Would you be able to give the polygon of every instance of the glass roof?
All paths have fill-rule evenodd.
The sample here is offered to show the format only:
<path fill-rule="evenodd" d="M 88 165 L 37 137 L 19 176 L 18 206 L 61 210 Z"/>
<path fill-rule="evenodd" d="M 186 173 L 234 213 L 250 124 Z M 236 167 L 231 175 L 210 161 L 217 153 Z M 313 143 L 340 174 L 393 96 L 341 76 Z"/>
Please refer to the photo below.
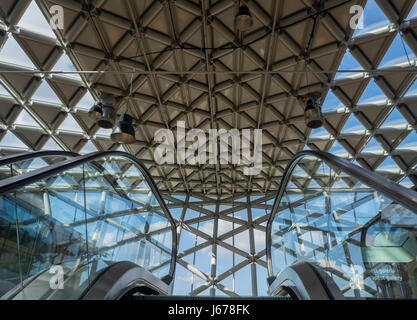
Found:
<path fill-rule="evenodd" d="M 403 161 L 408 169 L 400 168 L 393 155 L 402 155 L 402 150 L 409 149 L 416 151 L 417 143 L 416 125 L 417 109 L 417 84 L 414 77 L 407 78 L 408 84 L 399 96 L 409 100 L 404 103 L 396 93 L 401 91 L 400 86 L 391 88 L 395 93 L 395 100 L 387 96 L 387 90 L 379 79 L 365 73 L 359 85 L 348 87 L 348 78 L 356 76 L 357 72 L 348 73 L 338 72 L 332 86 L 323 102 L 323 112 L 330 125 L 308 132 L 306 141 L 310 146 L 303 145 L 299 150 L 313 146 L 348 159 L 358 165 L 366 163 L 365 167 L 376 171 L 408 187 L 413 187 L 415 183 L 411 175 L 417 163 L 417 155 L 404 157 Z M 218 236 L 226 235 L 224 243 L 213 250 L 213 233 L 214 219 L 208 215 L 216 211 L 215 205 L 200 207 L 202 199 L 190 199 L 191 206 L 185 203 L 186 197 L 176 196 L 178 202 L 170 201 L 171 213 L 176 220 L 185 221 L 189 229 L 182 229 L 179 252 L 184 254 L 177 266 L 174 294 L 186 294 L 200 288 L 198 295 L 209 295 L 213 285 L 192 268 L 198 269 L 209 278 L 214 257 L 220 262 L 217 266 L 217 275 L 225 274 L 229 269 L 234 271 L 219 282 L 215 289 L 217 295 L 225 295 L 222 285 L 240 295 L 253 295 L 253 290 L 250 278 L 256 276 L 258 280 L 256 289 L 259 295 L 266 293 L 266 270 L 263 252 L 265 245 L 265 211 L 272 203 L 264 206 L 253 197 L 252 211 L 246 208 L 234 211 L 233 215 L 223 214 L 227 218 L 218 220 Z M 77 113 L 86 113 L 94 101 L 90 88 L 84 88 L 83 95 L 73 105 L 69 99 L 77 93 L 78 87 L 63 87 L 51 77 L 37 77 L 39 86 L 29 93 L 26 101 L 19 98 L 18 86 L 13 87 L 13 81 L 0 80 L 0 109 L 12 110 L 13 105 L 19 105 L 22 109 L 12 123 L 7 123 L 8 129 L 0 134 L 0 154 L 5 155 L 11 152 L 33 150 L 72 149 L 81 139 L 88 140 L 76 151 L 83 154 L 109 148 L 109 130 L 100 129 L 93 134 L 85 128 L 91 128 L 91 123 L 87 123 Z M 352 37 L 369 37 L 370 46 L 380 46 L 381 56 L 367 59 L 378 62 L 373 67 L 395 67 L 404 63 L 417 64 L 416 53 L 408 46 L 407 41 L 398 28 L 390 28 L 384 36 L 384 42 L 374 42 L 373 35 L 392 23 L 375 1 L 368 1 L 364 10 L 364 28 L 355 31 Z M 34 69 L 39 67 L 35 52 L 29 50 L 37 47 L 25 43 L 15 29 L 9 27 L 7 39 L 0 50 L 0 64 L 13 65 Z M 26 29 L 57 41 L 57 37 L 35 1 L 31 2 L 16 24 L 22 31 Z M 339 70 L 366 70 L 354 48 L 348 48 L 340 61 Z M 64 50 L 49 69 L 55 71 L 77 71 L 76 63 Z M 34 133 L 26 129 L 35 127 L 41 135 L 48 135 L 41 145 L 29 144 L 28 140 L 21 138 Z M 234 236 L 227 237 L 228 233 L 242 226 L 248 220 L 249 215 L 256 221 L 255 225 L 239 229 Z M 407 15 L 407 19 L 417 19 L 417 3 Z M 347 105 L 338 89 L 344 90 L 346 96 L 350 94 L 351 105 Z M 68 74 L 74 85 L 83 79 L 77 74 Z M 246 202 L 245 196 L 233 200 L 229 207 Z M 207 242 L 205 247 L 188 254 L 189 249 Z M 52 124 L 62 112 L 66 115 L 53 128 Z M 248 235 L 253 232 L 254 246 L 249 246 Z M 0 114 L 1 122 L 6 123 L 8 113 Z M 387 169 L 401 169 L 401 174 L 389 173 Z M 380 154 L 377 162 L 373 155 L 368 159 L 368 154 L 374 152 Z M 241 256 L 242 251 L 251 253 L 251 259 Z M 362 40 L 358 45 L 366 44 L 368 40 Z M 12 124 L 22 129 L 18 133 Z M 230 216 L 236 223 L 226 221 Z M 236 247 L 235 251 L 230 250 L 229 245 Z M 145 110 L 146 102 L 139 107 Z M 10 96 L 14 103 L 7 102 Z M 361 48 L 363 55 L 367 48 Z M 218 210 L 226 211 L 226 206 Z M 252 263 L 256 266 L 252 272 Z M 390 83 L 397 83 L 395 78 Z"/>

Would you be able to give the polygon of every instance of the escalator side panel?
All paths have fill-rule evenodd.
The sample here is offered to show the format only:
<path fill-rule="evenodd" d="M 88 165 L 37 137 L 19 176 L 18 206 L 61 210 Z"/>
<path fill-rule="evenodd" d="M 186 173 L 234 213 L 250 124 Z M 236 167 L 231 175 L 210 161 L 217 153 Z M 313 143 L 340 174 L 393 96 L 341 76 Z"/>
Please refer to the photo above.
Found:
<path fill-rule="evenodd" d="M 9 246 L 17 257 L 13 272 L 4 272 L 11 266 L 6 262 L 0 266 L 0 278 L 3 282 L 3 295 L 7 293 L 13 285 L 21 286 L 21 294 L 12 296 L 20 300 L 32 295 L 31 288 L 40 287 L 37 298 L 46 299 L 62 298 L 73 299 L 91 283 L 101 271 L 120 261 L 129 261 L 140 266 L 153 273 L 159 281 L 169 285 L 173 278 L 177 247 L 175 224 L 155 184 L 146 168 L 132 156 L 121 152 L 104 152 L 78 157 L 0 181 L 0 222 L 2 234 L 9 234 Z M 64 276 L 64 283 L 68 290 L 49 292 L 47 279 L 54 276 L 53 272 L 49 272 L 51 268 L 62 268 Z M 46 271 L 34 281 L 25 281 L 42 271 Z M 78 268 L 83 265 L 87 267 L 81 274 Z"/>
<path fill-rule="evenodd" d="M 107 268 L 81 296 L 80 299 L 87 300 L 117 300 L 122 299 L 125 294 L 137 288 L 138 289 L 145 287 L 147 292 L 151 292 L 155 295 L 167 295 L 169 286 L 151 273 L 133 263 L 126 261 L 119 262 Z"/>
<path fill-rule="evenodd" d="M 267 251 L 268 279 L 270 286 L 281 271 L 290 267 L 297 261 L 306 261 L 312 264 L 317 271 L 328 275 L 321 277 L 327 289 L 338 288 L 345 298 L 361 299 L 366 298 L 417 298 L 417 193 L 362 168 L 356 166 L 345 160 L 323 152 L 303 151 L 290 162 L 285 171 L 267 225 Z"/>
<path fill-rule="evenodd" d="M 343 296 L 340 292 L 337 286 L 332 286 L 330 291 L 322 277 L 323 275 L 319 274 L 312 265 L 304 261 L 298 261 L 291 266 L 281 271 L 269 288 L 269 294 L 273 296 L 277 296 L 285 294 L 288 294 L 299 300 L 326 300 L 343 299 Z"/>

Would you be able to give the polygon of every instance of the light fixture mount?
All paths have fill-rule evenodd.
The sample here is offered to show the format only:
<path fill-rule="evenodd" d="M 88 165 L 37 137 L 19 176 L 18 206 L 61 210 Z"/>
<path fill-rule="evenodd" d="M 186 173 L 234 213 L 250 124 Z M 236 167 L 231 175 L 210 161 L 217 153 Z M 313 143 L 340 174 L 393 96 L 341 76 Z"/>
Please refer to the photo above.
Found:
<path fill-rule="evenodd" d="M 324 120 L 321 109 L 321 93 L 319 92 L 308 93 L 304 98 L 303 96 L 303 101 L 305 105 L 305 112 L 304 110 L 305 118 L 305 122 L 307 127 L 314 129 L 321 127 L 323 124 Z"/>
<path fill-rule="evenodd" d="M 136 140 L 135 135 L 135 131 L 133 125 L 133 119 L 129 114 L 125 113 L 120 116 L 120 117 L 118 122 L 114 128 L 112 133 L 111 136 L 111 140 L 115 142 L 122 143 L 134 143 Z"/>
<path fill-rule="evenodd" d="M 98 126 L 105 129 L 109 129 L 113 128 L 114 124 L 114 119 L 115 117 L 114 112 L 116 103 L 116 99 L 114 95 L 105 93 L 106 94 L 102 94 L 101 98 L 102 110 L 101 116 L 97 118 L 96 122 Z"/>
<path fill-rule="evenodd" d="M 249 8 L 245 5 L 241 5 L 239 8 L 237 15 L 235 17 L 235 24 L 236 28 L 240 31 L 245 31 L 249 29 L 253 26 L 253 19 L 250 13 Z"/>

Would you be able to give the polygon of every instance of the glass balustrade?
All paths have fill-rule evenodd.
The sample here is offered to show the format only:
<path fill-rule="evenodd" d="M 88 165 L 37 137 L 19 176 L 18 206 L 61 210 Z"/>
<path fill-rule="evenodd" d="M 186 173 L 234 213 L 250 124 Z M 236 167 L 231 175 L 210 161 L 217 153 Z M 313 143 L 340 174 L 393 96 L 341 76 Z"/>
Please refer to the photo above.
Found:
<path fill-rule="evenodd" d="M 71 157 L 64 155 L 60 155 L 46 155 L 17 161 L 4 165 L 0 165 L 0 180 L 3 179 L 8 178 L 12 176 L 16 176 L 41 168 L 46 167 L 59 162 L 69 159 Z"/>
<path fill-rule="evenodd" d="M 9 294 L 14 287 L 20 287 L 15 299 L 41 299 L 45 298 L 76 299 L 91 283 L 98 274 L 107 267 L 119 261 L 131 261 L 151 272 L 161 279 L 169 274 L 172 260 L 173 246 L 172 224 L 137 164 L 130 159 L 122 156 L 108 156 L 51 176 L 11 192 L 0 195 L 0 295 Z M 63 274 L 63 290 L 56 290 L 59 274 Z"/>
<path fill-rule="evenodd" d="M 271 226 L 271 258 L 273 274 L 275 275 L 298 260 L 308 261 L 326 271 L 345 297 L 350 298 L 417 298 L 417 214 L 335 167 L 313 156 L 304 156 L 294 167 L 283 193 L 275 216 Z"/>

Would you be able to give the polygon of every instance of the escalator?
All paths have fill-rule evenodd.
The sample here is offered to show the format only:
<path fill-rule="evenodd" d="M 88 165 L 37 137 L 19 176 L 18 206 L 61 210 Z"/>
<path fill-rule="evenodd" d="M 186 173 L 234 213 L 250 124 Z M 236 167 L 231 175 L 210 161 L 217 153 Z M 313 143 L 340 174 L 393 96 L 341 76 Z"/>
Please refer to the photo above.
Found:
<path fill-rule="evenodd" d="M 290 296 L 294 299 L 417 299 L 417 193 L 400 185 L 333 155 L 319 151 L 304 151 L 292 158 L 285 171 L 267 225 L 266 248 L 268 271 L 269 294 L 273 296 Z"/>
<path fill-rule="evenodd" d="M 82 156 L 66 152 L 40 151 L 0 159 L 0 299 L 94 299 L 151 301 L 156 300 L 186 300 L 213 299 L 213 297 L 189 297 L 171 296 L 177 249 L 175 224 L 149 172 L 135 157 L 122 152 L 99 152 Z M 245 297 L 246 300 L 319 299 L 368 299 L 393 298 L 404 299 L 417 298 L 417 193 L 330 154 L 317 151 L 305 151 L 295 156 L 286 169 L 267 226 L 266 248 L 268 271 L 269 297 Z"/>
<path fill-rule="evenodd" d="M 1 176 L 0 187 L 0 299 L 125 299 L 139 295 L 166 295 L 170 293 L 174 273 L 177 248 L 175 224 L 152 178 L 144 165 L 131 155 L 115 151 L 101 152 L 80 156 L 71 153 L 43 151 L 0 159 Z"/>

